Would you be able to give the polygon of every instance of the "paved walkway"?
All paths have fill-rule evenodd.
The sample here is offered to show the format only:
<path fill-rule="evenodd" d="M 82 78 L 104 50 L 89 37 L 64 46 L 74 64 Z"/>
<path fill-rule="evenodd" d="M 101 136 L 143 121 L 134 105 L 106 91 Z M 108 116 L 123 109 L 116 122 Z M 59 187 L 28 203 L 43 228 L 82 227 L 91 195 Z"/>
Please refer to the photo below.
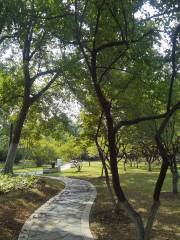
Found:
<path fill-rule="evenodd" d="M 91 207 L 96 196 L 96 190 L 94 186 L 90 183 L 86 181 L 76 179 L 72 179 L 64 177 L 49 177 L 63 181 L 66 185 L 65 189 L 60 193 L 51 199 L 39 208 L 27 221 L 24 225 L 19 236 L 18 240 L 92 240 L 93 238 L 89 228 L 89 215 Z"/>
<path fill-rule="evenodd" d="M 43 175 L 43 170 L 38 170 L 36 171 L 22 172 L 24 171 L 20 172 L 19 172 L 16 174 L 21 175 Z M 70 168 L 71 168 L 71 163 L 67 163 L 61 166 L 61 171 L 64 171 Z"/>

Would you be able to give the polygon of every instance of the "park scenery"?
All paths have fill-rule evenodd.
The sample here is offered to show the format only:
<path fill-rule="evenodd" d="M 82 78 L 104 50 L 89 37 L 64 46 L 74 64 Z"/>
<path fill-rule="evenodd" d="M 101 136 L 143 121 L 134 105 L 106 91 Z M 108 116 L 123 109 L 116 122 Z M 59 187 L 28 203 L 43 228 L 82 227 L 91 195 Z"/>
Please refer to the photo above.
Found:
<path fill-rule="evenodd" d="M 176 0 L 159 1 L 155 0 L 0 0 L 0 240 L 180 240 L 180 202 L 179 183 L 180 157 L 180 2 Z"/>

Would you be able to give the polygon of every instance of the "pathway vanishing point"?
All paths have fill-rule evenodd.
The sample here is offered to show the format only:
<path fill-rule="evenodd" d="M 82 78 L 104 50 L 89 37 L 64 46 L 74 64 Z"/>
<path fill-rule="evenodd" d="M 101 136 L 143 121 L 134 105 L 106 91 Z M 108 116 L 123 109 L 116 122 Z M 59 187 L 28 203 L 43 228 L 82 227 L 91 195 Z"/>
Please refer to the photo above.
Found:
<path fill-rule="evenodd" d="M 96 189 L 90 182 L 82 180 L 63 177 L 48 177 L 50 178 L 60 180 L 65 183 L 65 189 L 47 202 L 34 212 L 26 222 L 23 227 L 20 233 L 18 240 L 93 240 L 93 237 L 90 231 L 89 226 L 89 214 L 93 203 L 96 196 Z"/>

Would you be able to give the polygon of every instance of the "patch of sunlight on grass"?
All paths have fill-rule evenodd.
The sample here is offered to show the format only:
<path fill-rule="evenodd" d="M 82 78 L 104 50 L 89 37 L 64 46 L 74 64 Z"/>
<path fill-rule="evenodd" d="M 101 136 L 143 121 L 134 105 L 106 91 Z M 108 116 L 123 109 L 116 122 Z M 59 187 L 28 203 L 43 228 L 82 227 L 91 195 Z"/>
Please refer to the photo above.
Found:
<path fill-rule="evenodd" d="M 141 207 L 137 209 L 139 213 L 140 211 L 142 214 L 142 212 L 146 213 L 147 211 L 147 209 L 143 208 L 141 208 Z"/>
<path fill-rule="evenodd" d="M 147 167 L 143 163 L 139 165 L 139 168 L 127 166 L 127 172 L 123 171 L 122 162 L 119 165 L 119 170 L 120 180 L 124 191 L 130 202 L 133 206 L 142 216 L 144 220 L 147 220 L 147 215 L 153 200 L 152 198 L 155 185 L 159 172 L 159 166 L 152 166 L 152 172 L 147 172 Z M 171 194 L 172 184 L 172 177 L 170 171 L 168 171 L 164 184 L 163 189 L 161 196 L 161 204 L 154 227 L 154 235 L 152 239 L 157 240 L 163 240 L 167 239 L 174 240 L 180 240 L 180 194 L 177 198 Z M 62 176 L 73 177 L 88 180 L 92 182 L 96 186 L 98 194 L 94 208 L 95 213 L 94 217 L 91 221 L 92 224 L 97 224 L 97 232 L 100 222 L 103 234 L 106 230 L 106 222 L 102 221 L 100 215 L 98 215 L 102 213 L 98 210 L 106 211 L 108 207 L 112 205 L 106 186 L 105 179 L 100 177 L 102 168 L 101 162 L 91 162 L 91 166 L 89 168 L 88 163 L 83 163 L 83 167 L 81 172 L 77 172 L 76 168 L 72 168 L 61 173 L 51 174 L 57 176 Z M 117 232 L 119 234 L 118 230 L 124 226 L 123 237 L 127 231 L 128 233 L 130 224 L 124 223 L 124 217 L 121 222 L 117 224 Z M 95 220 L 99 216 L 99 222 Z M 114 239 L 119 239 L 113 235 Z M 127 239 L 130 239 L 128 235 Z M 104 221 L 106 221 L 106 217 Z M 110 233 L 114 234 L 113 232 Z"/>

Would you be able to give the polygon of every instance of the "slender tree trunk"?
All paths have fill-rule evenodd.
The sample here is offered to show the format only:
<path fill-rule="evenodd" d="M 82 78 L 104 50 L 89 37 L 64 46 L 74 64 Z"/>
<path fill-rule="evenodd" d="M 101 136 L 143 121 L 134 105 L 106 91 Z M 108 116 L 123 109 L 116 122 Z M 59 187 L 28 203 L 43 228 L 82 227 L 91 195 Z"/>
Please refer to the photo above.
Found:
<path fill-rule="evenodd" d="M 12 141 L 13 131 L 13 124 L 11 122 L 10 126 L 9 137 L 9 147 Z"/>
<path fill-rule="evenodd" d="M 179 176 L 177 172 L 174 172 L 173 175 L 172 182 L 173 190 L 173 194 L 178 194 L 178 186 Z"/>
<path fill-rule="evenodd" d="M 172 163 L 170 167 L 172 175 L 172 190 L 173 194 L 176 194 L 174 195 L 178 194 L 178 186 L 179 176 L 177 166 L 176 160 L 175 157 L 172 161 Z"/>
<path fill-rule="evenodd" d="M 148 171 L 152 171 L 151 162 L 149 159 L 148 164 Z"/>
<path fill-rule="evenodd" d="M 126 163 L 127 162 L 123 161 L 123 168 L 125 172 L 126 170 Z"/>
<path fill-rule="evenodd" d="M 13 167 L 16 155 L 17 149 L 19 142 L 21 134 L 21 133 L 23 126 L 25 120 L 28 112 L 29 106 L 27 103 L 23 103 L 23 105 L 19 114 L 19 116 L 15 125 L 15 128 L 13 130 L 11 142 L 8 149 L 8 153 L 6 159 L 5 165 L 4 166 L 3 173 L 7 174 L 9 173 L 13 173 Z"/>
<path fill-rule="evenodd" d="M 168 157 L 166 150 L 164 148 L 163 144 L 162 144 L 160 136 L 157 134 L 155 138 L 156 140 L 157 146 L 158 148 L 163 161 L 162 162 L 161 168 L 156 184 L 154 191 L 153 198 L 153 203 L 150 210 L 148 219 L 145 230 L 145 235 L 144 240 L 149 240 L 151 239 L 151 235 L 153 224 L 157 215 L 158 210 L 160 206 L 160 195 L 161 191 L 165 178 L 168 168 L 169 164 Z"/>
<path fill-rule="evenodd" d="M 109 178 L 108 170 L 106 164 L 103 154 L 103 152 L 102 152 L 97 139 L 96 140 L 96 144 L 100 158 L 102 162 L 102 169 L 101 176 L 103 176 L 103 172 L 105 173 L 106 183 L 111 199 L 113 204 L 116 209 L 117 209 L 117 207 L 116 200 L 115 200 L 113 192 L 111 186 Z"/>
<path fill-rule="evenodd" d="M 3 171 L 5 173 L 13 173 L 13 167 L 16 155 L 17 148 L 18 144 L 14 144 L 16 143 L 11 142 L 8 149 L 8 153 L 6 159 L 5 165 Z"/>
<path fill-rule="evenodd" d="M 131 206 L 128 201 L 123 201 L 125 202 L 120 202 L 120 206 L 122 210 L 123 209 L 126 212 L 127 216 L 131 219 L 135 226 L 136 232 L 136 240 L 144 240 L 144 225 L 141 217 Z"/>
<path fill-rule="evenodd" d="M 101 176 L 102 178 L 104 174 L 104 169 L 102 165 Z"/>
<path fill-rule="evenodd" d="M 132 167 L 132 160 L 130 158 L 130 167 Z"/>
<path fill-rule="evenodd" d="M 110 161 L 110 165 L 112 176 L 112 182 L 113 188 L 119 203 L 125 211 L 129 218 L 132 220 L 136 227 L 136 232 L 137 240 L 144 240 L 144 226 L 142 220 L 140 216 L 130 205 L 127 200 L 121 187 L 120 182 L 118 170 L 117 158 L 116 143 L 116 135 L 113 124 L 113 120 L 111 114 L 111 106 L 109 102 L 104 97 L 100 87 L 97 80 L 96 69 L 96 52 L 94 51 L 91 56 L 92 56 L 91 63 L 91 72 L 95 90 L 100 103 L 104 114 L 106 119 L 107 132 L 108 146 L 109 157 Z"/>
<path fill-rule="evenodd" d="M 113 187 L 115 192 L 118 199 L 118 201 L 122 209 L 126 212 L 127 216 L 131 219 L 135 226 L 136 230 L 136 240 L 144 240 L 144 227 L 143 222 L 141 217 L 131 206 L 127 200 L 121 187 L 120 182 L 117 164 L 116 142 L 115 138 L 115 134 L 113 130 L 113 124 L 110 113 L 109 112 L 109 117 L 108 115 L 106 116 L 108 129 L 108 143 L 110 158 L 110 164 L 111 168 L 112 176 Z"/>
<path fill-rule="evenodd" d="M 139 168 L 138 159 L 136 162 L 136 168 L 138 169 Z"/>
<path fill-rule="evenodd" d="M 158 210 L 160 206 L 160 201 L 154 201 L 149 212 L 149 214 L 145 230 L 145 236 L 144 240 L 149 240 L 151 239 L 151 235 L 153 224 L 157 215 Z"/>

